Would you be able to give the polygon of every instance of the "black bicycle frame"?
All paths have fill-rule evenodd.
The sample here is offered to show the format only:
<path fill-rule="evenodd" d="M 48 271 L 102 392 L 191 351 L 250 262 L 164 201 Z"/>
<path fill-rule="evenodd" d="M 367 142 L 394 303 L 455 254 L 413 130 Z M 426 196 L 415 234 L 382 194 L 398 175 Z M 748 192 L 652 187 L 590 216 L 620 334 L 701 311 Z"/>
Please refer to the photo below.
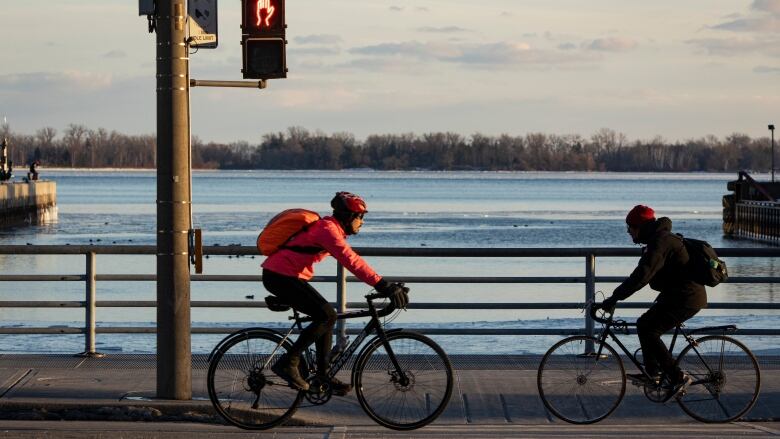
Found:
<path fill-rule="evenodd" d="M 630 323 L 623 321 L 604 320 L 605 326 L 598 339 L 601 343 L 596 354 L 599 359 L 603 345 L 608 335 L 632 362 L 644 375 L 649 377 L 644 367 L 626 347 L 612 330 L 612 327 L 620 327 L 627 331 L 627 327 L 635 327 L 637 323 Z M 673 351 L 678 335 L 682 334 L 688 343 L 705 366 L 709 369 L 709 365 L 702 357 L 696 348 L 696 341 L 691 335 L 698 332 L 703 332 L 720 331 L 724 332 L 736 330 L 736 325 L 729 325 L 705 327 L 687 331 L 683 330 L 683 324 L 676 325 L 671 342 L 668 348 L 670 353 Z M 679 357 L 674 360 L 679 362 Z"/>
<path fill-rule="evenodd" d="M 343 320 L 366 317 L 370 317 L 369 321 L 363 329 L 348 346 L 336 354 L 335 358 L 332 359 L 330 369 L 328 373 L 328 378 L 332 379 L 346 364 L 364 340 L 375 332 L 377 336 L 384 346 L 393 365 L 399 373 L 401 378 L 405 380 L 406 376 L 399 364 L 394 353 L 390 347 L 387 338 L 387 334 L 399 331 L 402 329 L 393 329 L 389 331 L 385 331 L 381 324 L 379 319 L 393 312 L 396 309 L 391 305 L 378 312 L 370 299 L 368 299 L 368 310 L 355 311 L 342 313 L 337 314 L 337 320 Z M 312 317 L 300 317 L 299 313 L 293 309 L 293 316 L 289 318 L 295 321 L 290 329 L 284 336 L 282 343 L 288 338 L 294 328 L 297 326 L 299 330 L 303 329 L 303 323 L 312 321 Z M 310 357 L 309 359 L 311 364 L 315 364 Z"/>

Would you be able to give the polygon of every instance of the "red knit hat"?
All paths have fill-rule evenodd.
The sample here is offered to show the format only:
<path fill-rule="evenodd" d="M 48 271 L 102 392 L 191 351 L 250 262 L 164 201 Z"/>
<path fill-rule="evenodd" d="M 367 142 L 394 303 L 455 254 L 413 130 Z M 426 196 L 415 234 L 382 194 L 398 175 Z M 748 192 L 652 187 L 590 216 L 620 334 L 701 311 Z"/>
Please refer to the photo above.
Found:
<path fill-rule="evenodd" d="M 626 217 L 626 223 L 631 226 L 638 227 L 645 223 L 655 220 L 655 214 L 652 208 L 644 205 L 636 205 L 628 214 Z"/>

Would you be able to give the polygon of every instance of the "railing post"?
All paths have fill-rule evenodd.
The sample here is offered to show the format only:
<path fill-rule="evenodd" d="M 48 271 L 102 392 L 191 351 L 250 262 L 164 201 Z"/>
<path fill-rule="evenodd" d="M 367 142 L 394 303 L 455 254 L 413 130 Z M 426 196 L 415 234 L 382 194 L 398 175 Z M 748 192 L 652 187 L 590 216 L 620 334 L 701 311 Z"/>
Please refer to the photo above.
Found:
<path fill-rule="evenodd" d="M 586 269 L 585 278 L 586 276 L 585 300 L 586 304 L 593 304 L 595 301 L 595 254 L 588 254 L 586 257 Z M 585 309 L 585 331 L 587 336 L 593 337 L 595 334 L 595 325 L 588 308 Z M 585 353 L 590 354 L 594 352 L 594 343 L 590 340 L 586 341 Z"/>
<path fill-rule="evenodd" d="M 86 253 L 85 308 L 85 350 L 78 356 L 93 357 L 102 357 L 105 355 L 95 351 L 96 315 L 96 255 L 93 251 Z"/>
<path fill-rule="evenodd" d="M 347 306 L 347 294 L 346 269 L 339 263 L 337 263 L 337 312 L 342 313 L 346 312 Z M 341 319 L 337 321 L 337 335 L 336 345 L 334 350 L 338 351 L 342 349 L 346 346 L 347 340 L 345 319 Z"/>

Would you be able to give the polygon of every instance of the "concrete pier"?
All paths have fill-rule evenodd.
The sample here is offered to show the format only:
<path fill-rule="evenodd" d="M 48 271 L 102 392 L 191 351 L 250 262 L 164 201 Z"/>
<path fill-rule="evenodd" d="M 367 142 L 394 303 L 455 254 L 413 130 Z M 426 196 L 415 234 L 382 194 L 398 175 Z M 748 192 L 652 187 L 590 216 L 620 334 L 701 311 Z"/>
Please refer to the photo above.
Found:
<path fill-rule="evenodd" d="M 22 224 L 36 224 L 56 220 L 57 216 L 56 195 L 56 183 L 52 181 L 41 180 L 26 182 L 6 182 L 0 183 L 0 227 L 5 227 Z"/>

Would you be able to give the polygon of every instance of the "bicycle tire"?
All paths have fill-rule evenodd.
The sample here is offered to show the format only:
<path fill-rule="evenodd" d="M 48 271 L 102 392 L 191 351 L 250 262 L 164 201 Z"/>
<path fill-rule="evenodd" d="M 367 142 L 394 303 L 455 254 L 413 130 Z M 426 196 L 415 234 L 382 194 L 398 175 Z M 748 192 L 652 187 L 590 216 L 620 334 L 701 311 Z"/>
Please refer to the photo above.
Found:
<path fill-rule="evenodd" d="M 622 360 L 610 345 L 595 338 L 586 336 L 572 336 L 557 342 L 545 353 L 538 368 L 537 383 L 539 394 L 545 407 L 558 418 L 573 424 L 591 424 L 605 419 L 618 407 L 625 393 L 626 385 L 625 371 Z M 592 341 L 594 348 L 594 354 L 587 354 L 586 347 Z M 597 356 L 596 352 L 601 352 L 601 356 Z"/>
<path fill-rule="evenodd" d="M 361 406 L 368 416 L 380 425 L 396 430 L 412 430 L 425 426 L 437 418 L 445 409 L 451 397 L 453 386 L 453 371 L 448 356 L 434 341 L 425 336 L 412 332 L 401 331 L 387 334 L 387 344 L 410 381 L 406 384 L 399 381 L 398 374 L 387 352 L 387 346 L 377 337 L 373 339 L 356 362 L 354 377 L 356 395 Z"/>
<path fill-rule="evenodd" d="M 300 404 L 304 393 L 288 386 L 286 382 L 271 372 L 270 368 L 281 355 L 289 350 L 291 343 L 280 335 L 264 331 L 250 331 L 234 335 L 223 341 L 210 362 L 207 377 L 207 386 L 210 399 L 215 409 L 228 423 L 247 430 L 265 430 L 281 424 L 292 416 Z M 301 370 L 306 370 L 305 360 L 301 358 Z"/>
<path fill-rule="evenodd" d="M 696 347 L 689 345 L 681 352 L 677 360 L 679 367 L 693 378 L 694 382 L 687 388 L 685 394 L 677 400 L 684 412 L 696 420 L 707 423 L 721 423 L 733 421 L 740 418 L 750 410 L 756 402 L 760 389 L 761 379 L 759 366 L 755 357 L 746 346 L 737 340 L 727 336 L 713 335 L 696 339 Z"/>

